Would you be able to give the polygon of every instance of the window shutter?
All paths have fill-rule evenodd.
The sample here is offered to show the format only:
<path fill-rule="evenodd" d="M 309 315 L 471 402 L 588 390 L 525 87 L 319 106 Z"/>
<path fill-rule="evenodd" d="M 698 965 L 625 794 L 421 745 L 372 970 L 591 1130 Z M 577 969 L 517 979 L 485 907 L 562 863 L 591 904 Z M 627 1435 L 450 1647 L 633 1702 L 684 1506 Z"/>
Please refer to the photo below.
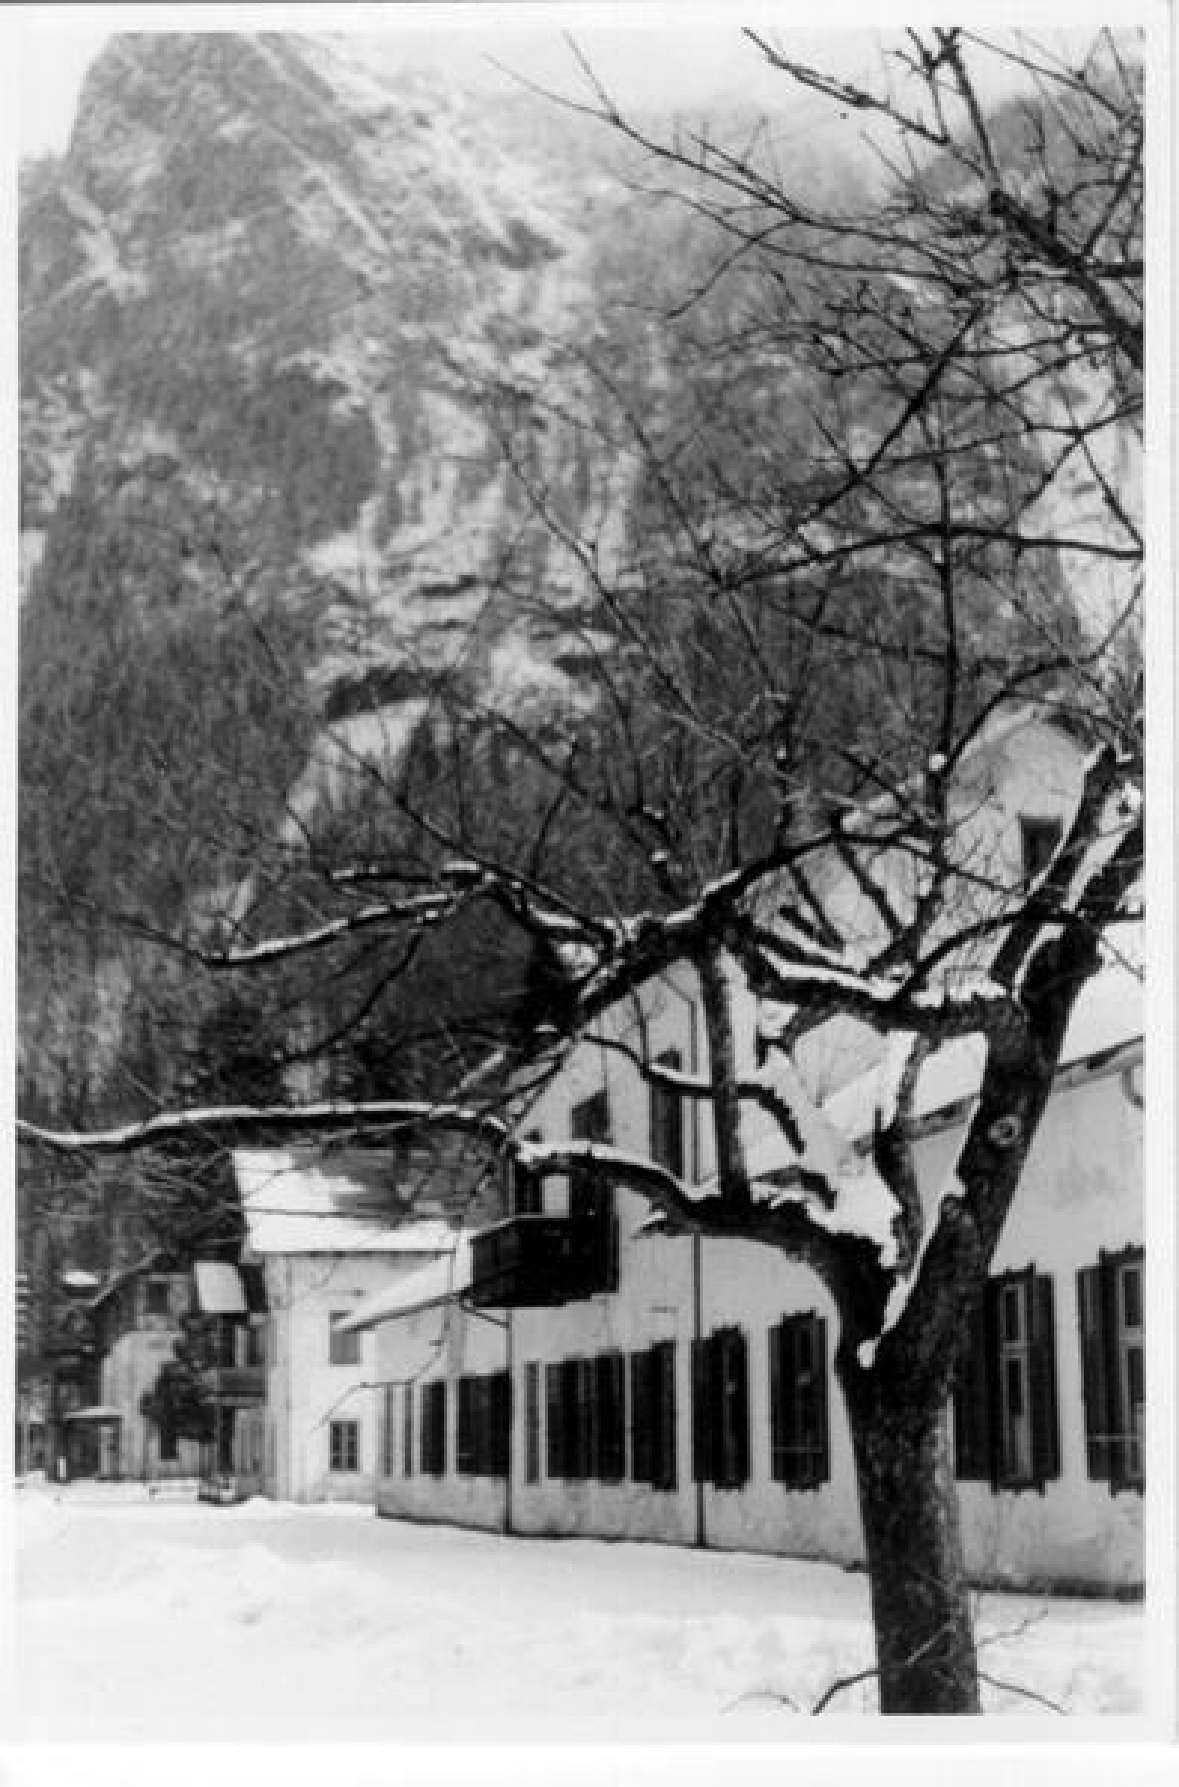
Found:
<path fill-rule="evenodd" d="M 598 1449 L 596 1473 L 600 1480 L 610 1482 L 620 1481 L 625 1473 L 625 1384 L 623 1356 L 619 1353 L 606 1353 L 596 1359 L 596 1397 L 598 1413 L 597 1431 Z"/>
<path fill-rule="evenodd" d="M 806 1424 L 808 1435 L 808 1465 L 806 1479 L 808 1486 L 816 1486 L 830 1479 L 830 1459 L 827 1394 L 826 1323 L 821 1317 L 812 1316 L 809 1323 L 811 1344 L 812 1376 L 809 1389 L 810 1419 Z"/>
<path fill-rule="evenodd" d="M 774 1481 L 785 1481 L 789 1478 L 785 1453 L 786 1447 L 784 1393 L 792 1378 L 788 1357 L 791 1333 L 786 1321 L 770 1328 L 768 1336 L 771 1458 L 771 1476 Z"/>
<path fill-rule="evenodd" d="M 988 1284 L 972 1302 L 967 1318 L 967 1326 L 956 1363 L 953 1399 L 955 1466 L 956 1477 L 963 1480 L 989 1480 L 992 1476 L 993 1466 L 990 1370 L 991 1350 L 988 1344 L 988 1310 L 991 1288 Z"/>
<path fill-rule="evenodd" d="M 652 1481 L 653 1436 L 652 1431 L 652 1401 L 650 1392 L 652 1356 L 649 1352 L 633 1353 L 630 1358 L 630 1381 L 631 1476 L 636 1483 L 648 1483 Z"/>
<path fill-rule="evenodd" d="M 1087 1474 L 1092 1480 L 1107 1481 L 1111 1479 L 1111 1456 L 1110 1437 L 1113 1427 L 1107 1360 L 1104 1274 L 1102 1264 L 1080 1270 L 1077 1274 L 1078 1318 L 1087 1463 Z"/>
<path fill-rule="evenodd" d="M 749 1477 L 749 1425 L 747 1344 L 744 1331 L 732 1328 L 729 1333 L 727 1348 L 726 1396 L 728 1403 L 728 1427 L 730 1438 L 727 1479 L 731 1487 L 743 1485 Z"/>
<path fill-rule="evenodd" d="M 403 1417 L 404 1421 L 403 1440 L 403 1472 L 406 1478 L 413 1476 L 414 1400 L 413 1384 L 407 1383 L 404 1387 L 404 1396 Z"/>
<path fill-rule="evenodd" d="M 697 1482 L 711 1480 L 713 1470 L 713 1394 L 712 1347 L 710 1338 L 702 1338 L 692 1342 L 692 1461 L 693 1477 Z"/>
<path fill-rule="evenodd" d="M 1032 1324 L 1029 1366 L 1030 1370 L 1033 1478 L 1040 1489 L 1046 1481 L 1060 1475 L 1059 1434 L 1056 1388 L 1053 1285 L 1050 1277 L 1037 1275 L 1029 1268 L 1028 1304 Z"/>
<path fill-rule="evenodd" d="M 677 1449 L 675 1351 L 674 1341 L 658 1342 L 652 1351 L 652 1413 L 658 1437 L 656 1467 L 653 1473 L 653 1485 L 662 1490 L 674 1490 L 677 1483 Z"/>
<path fill-rule="evenodd" d="M 1113 1493 L 1127 1486 L 1125 1431 L 1125 1423 L 1118 1393 L 1119 1382 L 1118 1339 L 1121 1329 L 1117 1297 L 1118 1288 L 1117 1257 L 1102 1249 L 1098 1256 L 1098 1283 L 1101 1335 L 1101 1372 L 1104 1382 L 1103 1416 L 1105 1421 L 1107 1477 Z"/>
<path fill-rule="evenodd" d="M 561 1363 L 548 1363 L 545 1369 L 546 1397 L 546 1454 L 547 1476 L 555 1480 L 565 1475 L 563 1406 L 562 1397 L 563 1376 Z"/>

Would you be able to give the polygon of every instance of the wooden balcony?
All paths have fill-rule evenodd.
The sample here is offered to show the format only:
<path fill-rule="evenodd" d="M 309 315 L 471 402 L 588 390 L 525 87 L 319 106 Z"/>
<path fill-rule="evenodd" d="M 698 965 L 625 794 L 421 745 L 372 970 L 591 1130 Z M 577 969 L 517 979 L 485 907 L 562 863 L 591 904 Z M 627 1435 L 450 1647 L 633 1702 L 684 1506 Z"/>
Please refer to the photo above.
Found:
<path fill-rule="evenodd" d="M 247 1406 L 264 1401 L 266 1372 L 262 1365 L 209 1367 L 203 1377 L 209 1390 L 227 1406 Z"/>
<path fill-rule="evenodd" d="M 489 1227 L 474 1237 L 469 1301 L 478 1308 L 503 1308 L 553 1306 L 583 1300 L 595 1294 L 616 1290 L 618 1282 L 616 1224 L 612 1214 L 589 1217 L 516 1216 Z"/>

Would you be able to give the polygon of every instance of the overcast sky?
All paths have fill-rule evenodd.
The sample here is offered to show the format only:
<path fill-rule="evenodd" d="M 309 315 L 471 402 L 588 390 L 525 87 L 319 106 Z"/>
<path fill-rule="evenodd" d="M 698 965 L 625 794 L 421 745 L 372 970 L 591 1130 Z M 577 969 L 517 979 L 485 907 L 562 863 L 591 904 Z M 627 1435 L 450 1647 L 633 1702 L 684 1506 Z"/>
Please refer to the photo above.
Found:
<path fill-rule="evenodd" d="M 741 36 L 744 21 L 772 35 L 790 31 L 792 52 L 843 74 L 861 75 L 878 66 L 883 43 L 894 39 L 902 18 L 928 19 L 931 7 L 914 4 L 904 14 L 887 5 L 871 7 L 842 0 L 807 6 L 787 2 L 719 6 L 714 0 L 676 0 L 674 7 L 645 0 L 586 5 L 570 0 L 535 0 L 530 4 L 331 6 L 81 6 L 52 4 L 6 7 L 5 52 L 17 51 L 20 125 L 19 153 L 27 155 L 65 149 L 84 72 L 110 34 L 117 30 L 281 29 L 382 32 L 398 55 L 444 61 L 465 81 L 494 79 L 490 56 L 547 85 L 574 88 L 578 79 L 562 33 L 572 32 L 620 99 L 633 104 L 653 100 L 690 107 L 737 95 L 772 106 L 783 86 Z M 995 0 L 971 0 L 972 22 L 1079 21 L 1086 6 L 998 5 Z"/>

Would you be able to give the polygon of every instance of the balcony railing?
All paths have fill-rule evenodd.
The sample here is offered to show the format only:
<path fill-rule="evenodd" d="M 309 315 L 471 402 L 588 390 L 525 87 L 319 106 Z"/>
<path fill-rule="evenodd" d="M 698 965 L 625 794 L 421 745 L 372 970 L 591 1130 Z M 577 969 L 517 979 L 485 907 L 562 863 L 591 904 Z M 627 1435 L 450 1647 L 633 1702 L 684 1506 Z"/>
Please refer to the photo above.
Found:
<path fill-rule="evenodd" d="M 553 1306 L 580 1300 L 618 1288 L 616 1224 L 611 1214 L 590 1217 L 516 1216 L 492 1226 L 473 1238 L 471 1300 L 476 1307 L 497 1308 Z"/>

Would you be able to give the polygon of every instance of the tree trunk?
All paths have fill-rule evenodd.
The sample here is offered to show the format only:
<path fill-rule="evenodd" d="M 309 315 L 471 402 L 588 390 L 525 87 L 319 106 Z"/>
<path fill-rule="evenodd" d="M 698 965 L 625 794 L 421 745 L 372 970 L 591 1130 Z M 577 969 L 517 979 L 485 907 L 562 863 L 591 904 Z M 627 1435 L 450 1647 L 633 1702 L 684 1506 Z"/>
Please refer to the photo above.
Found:
<path fill-rule="evenodd" d="M 943 1397 L 932 1407 L 896 1367 L 877 1375 L 854 1364 L 840 1369 L 853 1437 L 861 1515 L 865 1539 L 877 1654 L 881 1714 L 960 1715 L 980 1713 L 977 1667 L 970 1602 L 965 1578 L 956 1491 L 951 1462 L 948 1406 Z"/>

